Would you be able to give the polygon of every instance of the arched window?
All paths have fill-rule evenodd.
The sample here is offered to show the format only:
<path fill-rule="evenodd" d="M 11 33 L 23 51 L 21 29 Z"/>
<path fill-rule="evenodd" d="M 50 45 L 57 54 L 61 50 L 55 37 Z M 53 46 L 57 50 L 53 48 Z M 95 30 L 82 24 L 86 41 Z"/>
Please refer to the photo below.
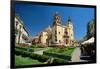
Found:
<path fill-rule="evenodd" d="M 66 44 L 68 44 L 68 39 L 66 39 Z"/>
<path fill-rule="evenodd" d="M 68 32 L 65 32 L 66 35 L 68 35 Z"/>
<path fill-rule="evenodd" d="M 61 43 L 61 40 L 59 40 L 59 43 Z"/>
<path fill-rule="evenodd" d="M 60 32 L 59 33 L 60 35 Z"/>

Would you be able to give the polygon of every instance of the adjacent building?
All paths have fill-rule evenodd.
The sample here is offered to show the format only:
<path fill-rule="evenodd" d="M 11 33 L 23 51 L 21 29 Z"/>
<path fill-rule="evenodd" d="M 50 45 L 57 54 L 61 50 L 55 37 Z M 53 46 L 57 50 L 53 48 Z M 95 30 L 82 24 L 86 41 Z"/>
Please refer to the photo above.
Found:
<path fill-rule="evenodd" d="M 15 16 L 15 40 L 16 44 L 27 44 L 29 40 L 28 39 L 28 35 L 29 37 L 28 33 L 25 28 L 22 21 L 21 20 L 18 16 Z"/>

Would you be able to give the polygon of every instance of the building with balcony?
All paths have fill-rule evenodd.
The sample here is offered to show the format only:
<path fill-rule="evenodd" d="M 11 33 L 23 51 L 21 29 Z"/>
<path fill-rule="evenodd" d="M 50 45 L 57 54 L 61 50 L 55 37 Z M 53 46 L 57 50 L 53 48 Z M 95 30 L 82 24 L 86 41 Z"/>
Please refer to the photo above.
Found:
<path fill-rule="evenodd" d="M 24 26 L 23 21 L 20 21 L 22 20 L 18 17 L 20 16 L 15 16 L 15 24 L 14 22 L 15 26 L 15 43 L 18 44 L 28 44 L 29 41 L 28 36 L 29 36 L 27 31 L 26 30 Z"/>

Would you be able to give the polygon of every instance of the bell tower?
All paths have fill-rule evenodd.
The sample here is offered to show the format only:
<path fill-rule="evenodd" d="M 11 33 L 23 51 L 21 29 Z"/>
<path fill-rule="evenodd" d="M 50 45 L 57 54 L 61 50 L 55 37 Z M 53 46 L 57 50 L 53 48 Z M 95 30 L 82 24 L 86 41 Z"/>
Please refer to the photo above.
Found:
<path fill-rule="evenodd" d="M 52 33 L 51 31 L 52 35 L 52 42 L 53 46 L 62 46 L 63 40 L 63 29 L 61 25 L 60 16 L 59 17 L 58 12 L 55 12 L 54 17 L 53 15 L 53 20 Z"/>
<path fill-rule="evenodd" d="M 66 42 L 66 44 L 71 45 L 74 39 L 74 37 L 73 26 L 72 21 L 70 17 L 68 17 L 68 18 L 65 30 L 65 34 L 66 38 L 65 36 Z"/>
<path fill-rule="evenodd" d="M 55 12 L 53 19 L 53 26 L 58 25 L 60 26 L 61 25 L 60 18 L 58 14 L 58 12 Z"/>

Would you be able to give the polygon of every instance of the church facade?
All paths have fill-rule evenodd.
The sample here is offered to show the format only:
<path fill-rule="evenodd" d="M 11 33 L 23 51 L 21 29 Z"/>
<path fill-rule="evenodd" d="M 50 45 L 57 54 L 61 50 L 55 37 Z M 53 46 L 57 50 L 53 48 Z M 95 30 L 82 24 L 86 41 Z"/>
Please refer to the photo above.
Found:
<path fill-rule="evenodd" d="M 59 12 L 56 12 L 53 17 L 53 22 L 52 26 L 50 26 L 43 31 L 39 33 L 38 38 L 38 43 L 43 45 L 52 46 L 71 46 L 72 45 L 74 40 L 74 35 L 73 26 L 70 16 L 68 19 L 66 23 L 66 25 L 62 25 L 61 23 L 61 19 L 58 13 Z"/>

